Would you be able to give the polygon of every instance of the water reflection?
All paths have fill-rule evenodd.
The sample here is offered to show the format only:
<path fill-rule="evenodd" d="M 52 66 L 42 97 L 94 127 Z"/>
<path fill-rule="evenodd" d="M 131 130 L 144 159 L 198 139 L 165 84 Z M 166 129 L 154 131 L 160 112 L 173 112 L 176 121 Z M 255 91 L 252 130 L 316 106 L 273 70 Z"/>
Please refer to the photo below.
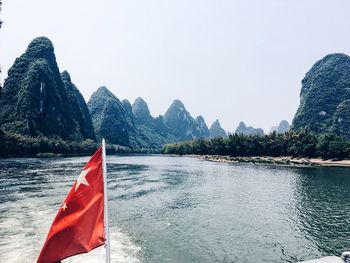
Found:
<path fill-rule="evenodd" d="M 304 234 L 306 239 L 310 240 L 318 249 L 320 253 L 313 253 L 313 256 L 328 255 L 339 255 L 344 251 L 349 250 L 350 246 L 350 174 L 348 169 L 334 168 L 318 168 L 306 169 L 299 169 L 299 175 L 296 181 L 297 190 L 296 191 L 296 205 L 299 222 L 300 231 Z"/>

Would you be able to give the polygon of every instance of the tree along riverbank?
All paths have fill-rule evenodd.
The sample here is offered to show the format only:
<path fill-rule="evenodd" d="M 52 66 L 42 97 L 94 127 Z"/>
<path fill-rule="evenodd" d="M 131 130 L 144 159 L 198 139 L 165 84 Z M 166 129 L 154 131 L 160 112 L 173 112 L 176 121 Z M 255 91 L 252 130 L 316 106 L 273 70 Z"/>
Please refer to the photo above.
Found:
<path fill-rule="evenodd" d="M 56 157 L 63 156 L 67 157 L 74 156 L 84 156 L 93 154 L 100 145 L 102 144 L 89 139 L 82 141 L 74 141 L 64 140 L 59 137 L 54 138 L 50 138 L 43 136 L 32 137 L 19 134 L 0 132 L 0 157 Z M 160 153 L 149 149 L 133 149 L 123 146 L 111 144 L 106 144 L 106 150 L 108 154 L 131 153 Z"/>
<path fill-rule="evenodd" d="M 204 139 L 200 138 L 192 141 L 164 145 L 162 153 L 167 154 L 190 155 L 207 155 L 230 156 L 239 158 L 259 156 L 285 157 L 302 158 L 313 158 L 345 160 L 350 158 L 350 141 L 332 134 L 317 134 L 311 133 L 305 130 L 299 131 L 290 131 L 283 134 L 278 134 L 274 133 L 262 136 L 247 136 L 239 134 L 231 134 L 227 137 L 220 137 L 209 139 Z"/>

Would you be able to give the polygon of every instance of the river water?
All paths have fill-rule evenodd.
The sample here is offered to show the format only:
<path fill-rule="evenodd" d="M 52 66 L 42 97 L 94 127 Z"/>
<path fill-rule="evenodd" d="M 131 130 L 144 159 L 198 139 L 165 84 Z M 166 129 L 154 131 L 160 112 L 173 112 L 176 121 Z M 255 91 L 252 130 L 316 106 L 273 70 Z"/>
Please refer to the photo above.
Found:
<path fill-rule="evenodd" d="M 255 262 L 292 262 L 327 255 L 337 255 L 350 248 L 350 169 L 330 168 L 302 168 L 245 164 L 228 164 L 216 163 L 185 157 L 146 156 L 108 156 L 107 161 L 112 262 L 130 263 L 137 262 Z M 52 221 L 62 202 L 87 161 L 89 157 L 73 157 L 75 158 L 21 159 L 0 159 L 0 262 L 35 262 Z M 98 248 L 90 253 L 70 258 L 63 262 L 103 262 L 104 254 L 103 248 Z"/>

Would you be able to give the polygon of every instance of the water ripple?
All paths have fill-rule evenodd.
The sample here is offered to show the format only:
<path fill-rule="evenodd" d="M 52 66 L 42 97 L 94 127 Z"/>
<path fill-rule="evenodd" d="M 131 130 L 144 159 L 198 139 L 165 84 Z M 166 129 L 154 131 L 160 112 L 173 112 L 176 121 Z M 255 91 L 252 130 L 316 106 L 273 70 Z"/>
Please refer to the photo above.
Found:
<path fill-rule="evenodd" d="M 347 169 L 325 168 L 303 168 L 281 167 L 247 164 L 221 164 L 202 161 L 190 158 L 138 155 L 134 156 L 108 156 L 108 182 L 110 215 L 112 238 L 112 262 L 294 262 L 324 255 L 338 255 L 350 247 L 350 176 Z M 29 159 L 0 159 L 0 253 L 4 262 L 34 262 L 38 254 L 53 218 L 62 201 L 89 157 L 76 158 Z M 71 258 L 66 262 L 96 262 L 103 259 L 103 249 L 97 249 L 91 253 Z"/>

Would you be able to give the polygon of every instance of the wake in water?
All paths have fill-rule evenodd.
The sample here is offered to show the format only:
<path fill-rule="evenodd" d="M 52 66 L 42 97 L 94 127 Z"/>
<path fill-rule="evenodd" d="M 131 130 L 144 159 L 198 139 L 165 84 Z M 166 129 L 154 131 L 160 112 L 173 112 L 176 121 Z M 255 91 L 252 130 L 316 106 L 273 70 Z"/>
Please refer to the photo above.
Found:
<path fill-rule="evenodd" d="M 110 233 L 111 239 L 111 262 L 126 263 L 140 263 L 138 256 L 141 250 L 141 248 L 132 243 L 129 237 L 115 228 L 112 228 Z M 104 247 L 100 247 L 86 254 L 83 254 L 72 257 L 65 260 L 62 262 L 77 263 L 85 262 L 87 263 L 104 262 L 105 258 L 105 251 Z"/>
<path fill-rule="evenodd" d="M 12 202 L 8 202 L 0 204 L 0 248 L 1 262 L 16 263 L 31 263 L 36 261 L 42 247 L 50 226 L 57 211 L 52 208 L 57 205 L 51 204 L 51 208 L 48 208 L 48 204 L 44 198 L 22 196 L 22 198 Z M 141 248 L 133 243 L 130 238 L 118 228 L 113 227 L 110 229 L 111 241 L 111 261 L 121 263 L 139 263 Z M 104 247 L 100 247 L 88 253 L 75 256 L 67 259 L 62 262 L 78 263 L 83 262 L 91 263 L 100 262 L 104 262 L 105 256 L 105 252 Z"/>

